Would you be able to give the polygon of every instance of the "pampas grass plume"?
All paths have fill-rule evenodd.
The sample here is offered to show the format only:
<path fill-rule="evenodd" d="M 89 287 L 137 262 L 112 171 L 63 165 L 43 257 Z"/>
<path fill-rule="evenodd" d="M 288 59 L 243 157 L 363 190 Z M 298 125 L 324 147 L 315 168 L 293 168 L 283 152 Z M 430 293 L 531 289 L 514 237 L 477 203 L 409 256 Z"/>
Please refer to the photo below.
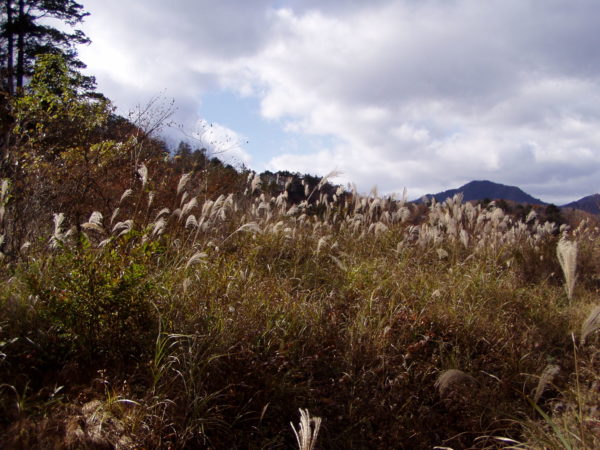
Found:
<path fill-rule="evenodd" d="M 199 262 L 207 257 L 207 254 L 204 252 L 196 252 L 195 254 L 191 256 L 187 262 L 185 267 L 186 269 L 190 267 L 190 266 Z"/>
<path fill-rule="evenodd" d="M 120 199 L 119 204 L 120 204 L 126 199 L 133 194 L 133 190 L 132 189 L 128 189 L 124 191 Z"/>
<path fill-rule="evenodd" d="M 312 417 L 311 419 L 308 409 L 299 409 L 301 418 L 300 419 L 298 431 L 294 426 L 293 423 L 290 422 L 298 443 L 299 450 L 314 450 L 316 442 L 322 419 L 319 417 Z M 311 426 L 314 425 L 314 428 Z"/>
<path fill-rule="evenodd" d="M 577 247 L 577 242 L 573 241 L 569 241 L 563 238 L 561 238 L 557 246 L 557 256 L 565 278 L 565 289 L 569 300 L 573 299 L 572 298 L 576 280 Z"/>
<path fill-rule="evenodd" d="M 139 168 L 138 168 L 137 172 L 141 178 L 142 186 L 143 187 L 145 186 L 148 180 L 148 170 L 145 164 L 143 162 Z"/>
<path fill-rule="evenodd" d="M 580 337 L 580 343 L 584 344 L 588 336 L 596 331 L 600 328 L 600 305 L 595 307 L 587 317 L 583 323 L 581 328 Z"/>
<path fill-rule="evenodd" d="M 541 375 L 537 386 L 535 392 L 533 400 L 537 404 L 539 400 L 547 387 L 554 379 L 558 375 L 560 371 L 560 367 L 556 365 L 551 364 L 546 366 Z"/>
<path fill-rule="evenodd" d="M 182 175 L 179 181 L 177 188 L 177 194 L 179 195 L 183 190 L 189 181 L 191 177 L 191 172 Z"/>

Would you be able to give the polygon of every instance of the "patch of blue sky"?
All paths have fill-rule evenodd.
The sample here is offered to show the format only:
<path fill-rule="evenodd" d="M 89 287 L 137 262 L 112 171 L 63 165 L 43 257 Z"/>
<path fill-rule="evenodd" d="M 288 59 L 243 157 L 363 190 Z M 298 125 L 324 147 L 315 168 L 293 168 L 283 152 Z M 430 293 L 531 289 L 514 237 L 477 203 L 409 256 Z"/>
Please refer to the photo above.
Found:
<path fill-rule="evenodd" d="M 264 118 L 260 113 L 260 99 L 252 96 L 244 97 L 229 91 L 221 90 L 207 93 L 203 95 L 199 111 L 199 115 L 209 123 L 215 123 L 233 130 L 241 138 L 243 150 L 251 156 L 251 168 L 258 171 L 263 171 L 272 159 L 283 154 L 308 154 L 324 148 L 332 148 L 336 142 L 335 137 L 309 135 L 287 130 L 285 120 L 274 120 Z"/>

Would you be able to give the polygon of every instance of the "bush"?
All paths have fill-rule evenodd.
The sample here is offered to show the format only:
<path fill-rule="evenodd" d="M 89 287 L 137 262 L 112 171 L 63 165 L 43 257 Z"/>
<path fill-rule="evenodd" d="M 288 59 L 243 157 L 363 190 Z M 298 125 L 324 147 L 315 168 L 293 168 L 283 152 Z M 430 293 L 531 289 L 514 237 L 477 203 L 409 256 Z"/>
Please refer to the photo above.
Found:
<path fill-rule="evenodd" d="M 142 245 L 127 249 L 125 242 L 94 250 L 84 240 L 82 245 L 76 248 L 64 248 L 57 253 L 31 267 L 25 274 L 30 294 L 38 299 L 37 312 L 49 325 L 53 335 L 57 338 L 56 343 L 65 358 L 75 357 L 88 362 L 97 361 L 125 363 L 130 358 L 138 358 L 150 353 L 157 330 L 157 315 L 153 302 L 157 287 L 149 278 L 148 263 L 156 249 L 157 245 Z"/>

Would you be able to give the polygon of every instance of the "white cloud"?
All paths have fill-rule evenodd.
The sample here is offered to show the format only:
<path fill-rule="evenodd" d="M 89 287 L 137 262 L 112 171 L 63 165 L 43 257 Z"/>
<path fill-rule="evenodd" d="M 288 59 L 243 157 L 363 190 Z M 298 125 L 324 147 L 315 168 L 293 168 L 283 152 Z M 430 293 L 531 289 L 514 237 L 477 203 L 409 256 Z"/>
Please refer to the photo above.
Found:
<path fill-rule="evenodd" d="M 551 202 L 597 192 L 600 167 L 600 48 L 596 43 L 600 3 L 594 0 L 532 0 L 491 0 L 357 1 L 261 1 L 197 2 L 186 0 L 175 4 L 155 0 L 118 3 L 130 12 L 110 13 L 117 1 L 111 0 L 92 6 L 88 33 L 95 43 L 87 54 L 91 69 L 106 85 L 119 86 L 120 95 L 134 97 L 162 90 L 166 85 L 181 107 L 180 117 L 194 117 L 203 93 L 222 87 L 259 98 L 263 117 L 281 120 L 289 131 L 299 135 L 332 137 L 329 148 L 318 147 L 311 153 L 283 153 L 272 159 L 268 167 L 324 174 L 337 167 L 364 190 L 376 183 L 382 191 L 399 191 L 406 185 L 412 197 L 452 187 L 473 179 L 490 179 L 519 186 Z M 238 155 L 246 163 L 249 155 Z"/>

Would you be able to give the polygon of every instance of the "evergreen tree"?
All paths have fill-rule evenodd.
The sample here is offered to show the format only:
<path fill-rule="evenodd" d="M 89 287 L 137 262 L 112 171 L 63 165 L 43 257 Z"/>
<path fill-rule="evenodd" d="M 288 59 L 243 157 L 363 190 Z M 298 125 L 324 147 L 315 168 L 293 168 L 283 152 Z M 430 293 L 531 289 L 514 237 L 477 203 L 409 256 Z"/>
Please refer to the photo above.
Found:
<path fill-rule="evenodd" d="M 57 19 L 72 27 L 82 22 L 88 13 L 84 12 L 82 5 L 73 0 L 1 0 L 0 45 L 1 83 L 2 90 L 10 95 L 21 92 L 26 79 L 32 75 L 34 63 L 36 56 L 42 54 L 55 54 L 63 57 L 70 69 L 74 71 L 85 67 L 84 63 L 77 59 L 76 45 L 90 42 L 83 32 L 79 30 L 68 32 L 54 27 L 49 24 L 48 19 Z M 86 77 L 82 85 L 86 91 L 93 91 L 94 81 L 92 77 Z"/>

